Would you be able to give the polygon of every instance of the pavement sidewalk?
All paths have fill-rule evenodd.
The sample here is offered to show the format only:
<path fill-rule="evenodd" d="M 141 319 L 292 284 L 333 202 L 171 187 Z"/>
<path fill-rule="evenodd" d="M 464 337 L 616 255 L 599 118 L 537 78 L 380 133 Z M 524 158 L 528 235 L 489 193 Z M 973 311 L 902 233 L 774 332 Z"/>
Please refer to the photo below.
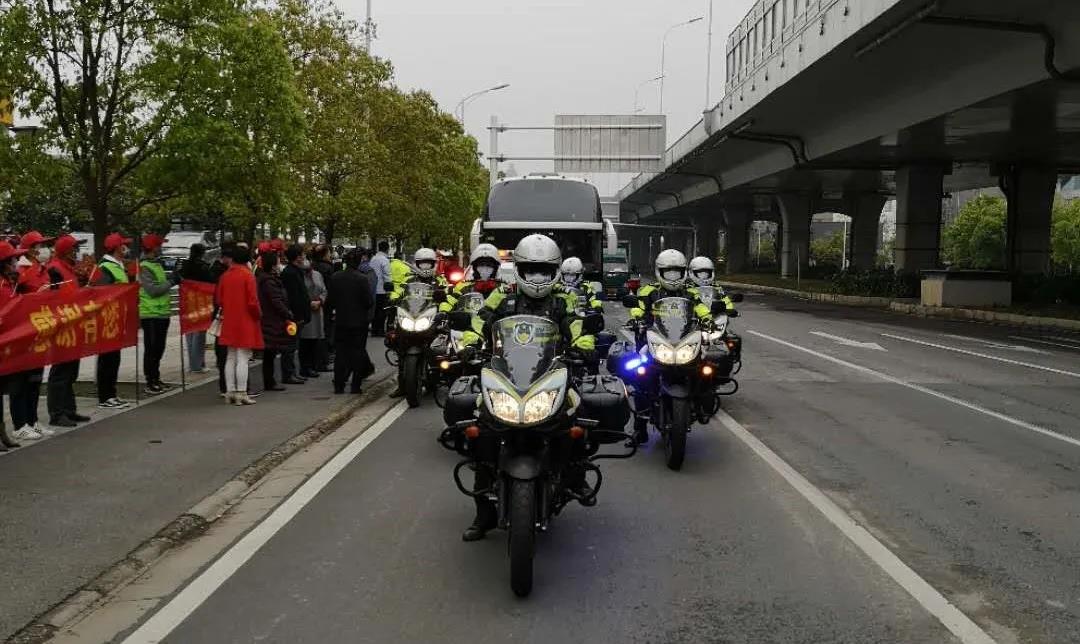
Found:
<path fill-rule="evenodd" d="M 283 392 L 266 392 L 253 407 L 225 406 L 214 384 L 206 384 L 112 416 L 12 452 L 0 459 L 0 613 L 0 641 L 88 582 L 226 482 L 252 462 L 322 418 L 347 404 L 353 396 L 334 396 L 329 373 Z M 378 370 L 372 381 L 389 374 L 381 338 L 369 340 L 369 352 Z M 257 365 L 251 371 L 253 388 L 261 389 L 261 376 Z"/>

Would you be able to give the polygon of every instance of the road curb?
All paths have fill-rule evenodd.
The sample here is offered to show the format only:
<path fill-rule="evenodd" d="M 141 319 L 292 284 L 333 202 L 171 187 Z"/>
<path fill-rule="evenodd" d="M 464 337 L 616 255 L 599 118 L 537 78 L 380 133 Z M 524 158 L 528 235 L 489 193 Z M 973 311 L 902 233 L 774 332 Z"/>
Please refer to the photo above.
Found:
<path fill-rule="evenodd" d="M 792 297 L 798 299 L 856 307 L 885 309 L 898 313 L 920 317 L 935 318 L 963 321 L 973 321 L 1033 328 L 1070 331 L 1080 331 L 1080 320 L 1034 316 L 980 309 L 926 306 L 912 302 L 898 301 L 891 298 L 851 296 L 823 293 L 815 293 L 791 289 L 733 282 L 720 281 L 724 287 L 745 291 Z"/>
<path fill-rule="evenodd" d="M 395 380 L 395 373 L 391 372 L 367 385 L 366 391 L 348 402 L 339 409 L 314 423 L 246 466 L 225 484 L 183 513 L 106 570 L 9 637 L 4 644 L 39 644 L 46 641 L 113 592 L 134 580 L 159 558 L 170 550 L 202 534 L 258 482 L 292 455 L 320 440 L 337 429 L 362 408 L 371 402 L 386 395 Z"/>

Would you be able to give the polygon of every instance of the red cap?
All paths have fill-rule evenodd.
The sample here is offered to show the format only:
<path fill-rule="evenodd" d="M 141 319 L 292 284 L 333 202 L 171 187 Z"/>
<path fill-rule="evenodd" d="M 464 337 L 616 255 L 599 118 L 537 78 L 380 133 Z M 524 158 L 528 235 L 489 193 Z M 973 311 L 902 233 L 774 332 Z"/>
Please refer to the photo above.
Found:
<path fill-rule="evenodd" d="M 104 250 L 109 253 L 110 253 L 116 250 L 121 246 L 125 245 L 129 245 L 133 242 L 132 238 L 127 238 L 118 233 L 111 233 L 106 238 L 104 244 Z"/>
<path fill-rule="evenodd" d="M 270 240 L 270 246 L 273 251 L 281 253 L 285 251 L 285 243 L 283 239 L 278 238 Z"/>
<path fill-rule="evenodd" d="M 167 239 L 164 237 L 153 233 L 142 235 L 141 245 L 144 250 L 155 250 L 161 247 Z"/>
<path fill-rule="evenodd" d="M 85 240 L 80 240 L 71 235 L 63 235 L 58 237 L 54 245 L 54 249 L 57 255 L 61 255 L 83 244 Z"/>
<path fill-rule="evenodd" d="M 5 261 L 15 257 L 25 255 L 27 251 L 26 249 L 17 249 L 11 244 L 6 241 L 0 241 L 0 261 Z"/>
<path fill-rule="evenodd" d="M 258 254 L 264 254 L 269 252 L 272 250 L 272 246 L 270 242 L 266 241 L 263 241 L 258 243 L 257 250 Z"/>
<path fill-rule="evenodd" d="M 37 231 L 30 231 L 23 235 L 20 241 L 20 248 L 24 249 L 28 249 L 37 244 L 52 242 L 55 238 L 47 238 Z"/>

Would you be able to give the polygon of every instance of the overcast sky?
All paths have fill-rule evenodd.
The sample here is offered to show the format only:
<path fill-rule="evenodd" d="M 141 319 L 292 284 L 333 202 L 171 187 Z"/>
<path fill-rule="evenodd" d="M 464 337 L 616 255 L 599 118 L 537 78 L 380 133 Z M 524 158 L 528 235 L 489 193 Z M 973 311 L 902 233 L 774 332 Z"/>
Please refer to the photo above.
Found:
<path fill-rule="evenodd" d="M 449 113 L 466 94 L 502 83 L 511 83 L 509 88 L 478 98 L 469 104 L 466 127 L 486 154 L 488 146 L 487 126 L 492 115 L 511 125 L 550 125 L 556 113 L 632 113 L 637 84 L 660 75 L 661 38 L 669 26 L 707 14 L 709 0 L 373 0 L 373 14 L 378 36 L 373 47 L 375 55 L 392 60 L 400 87 L 428 89 Z M 672 142 L 699 119 L 705 106 L 706 20 L 674 30 L 668 38 L 664 107 L 668 117 L 668 142 Z M 728 34 L 746 14 L 755 0 L 714 0 L 712 102 L 716 104 L 723 93 L 725 46 Z M 552 132 L 508 133 L 501 135 L 499 148 L 506 154 L 552 154 Z M 626 176 L 592 176 L 602 195 L 613 195 L 628 180 Z M 658 113 L 658 82 L 641 88 L 640 105 L 649 113 Z M 363 22 L 366 0 L 337 0 L 342 8 L 355 20 Z M 518 173 L 551 169 L 551 162 L 514 162 Z"/>

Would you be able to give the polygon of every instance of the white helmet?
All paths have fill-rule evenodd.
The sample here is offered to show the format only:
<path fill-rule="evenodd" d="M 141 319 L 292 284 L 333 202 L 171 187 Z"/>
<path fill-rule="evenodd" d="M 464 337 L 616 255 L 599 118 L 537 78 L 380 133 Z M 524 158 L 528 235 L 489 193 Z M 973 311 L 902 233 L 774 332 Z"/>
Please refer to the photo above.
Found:
<path fill-rule="evenodd" d="M 699 286 L 712 286 L 715 272 L 715 267 L 713 261 L 707 257 L 703 256 L 699 256 L 691 260 L 689 264 L 689 279 Z"/>
<path fill-rule="evenodd" d="M 416 274 L 423 279 L 430 279 L 434 274 L 435 268 L 437 264 L 437 256 L 434 250 L 429 248 L 419 248 L 414 255 L 413 263 Z"/>
<path fill-rule="evenodd" d="M 575 287 L 579 286 L 583 278 L 584 266 L 580 259 L 576 257 L 569 257 L 564 260 L 560 268 L 560 277 L 563 284 L 569 287 Z"/>
<path fill-rule="evenodd" d="M 655 263 L 655 275 L 662 287 L 667 290 L 678 290 L 684 287 L 687 273 L 687 261 L 685 255 L 677 250 L 669 249 L 661 252 L 657 257 Z"/>
<path fill-rule="evenodd" d="M 494 245 L 487 243 L 483 243 L 478 245 L 472 252 L 470 256 L 470 264 L 473 269 L 473 280 L 490 280 L 495 278 L 500 262 L 498 249 Z"/>
<path fill-rule="evenodd" d="M 539 234 L 531 234 L 522 239 L 513 252 L 513 258 L 517 275 L 517 287 L 524 295 L 534 298 L 543 298 L 550 294 L 555 283 L 561 262 L 561 252 L 557 244 L 549 237 Z"/>

